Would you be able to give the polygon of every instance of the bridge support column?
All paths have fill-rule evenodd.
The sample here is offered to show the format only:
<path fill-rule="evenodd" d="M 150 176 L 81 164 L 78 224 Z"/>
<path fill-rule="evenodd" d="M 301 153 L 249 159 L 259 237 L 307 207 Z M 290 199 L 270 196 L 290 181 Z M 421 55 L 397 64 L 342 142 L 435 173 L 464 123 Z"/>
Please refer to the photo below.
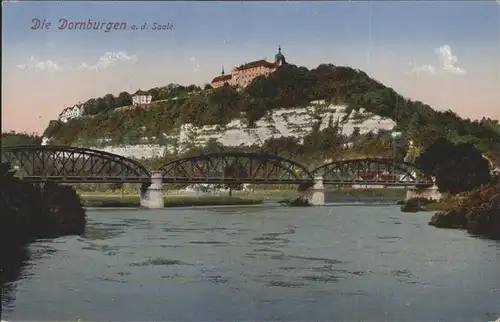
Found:
<path fill-rule="evenodd" d="M 325 205 L 325 193 L 324 195 L 325 189 L 323 183 L 323 176 L 316 176 L 314 179 L 314 184 L 306 186 L 301 185 L 298 189 L 298 198 L 304 199 L 308 201 L 310 205 L 315 206 L 321 206 Z"/>
<path fill-rule="evenodd" d="M 424 198 L 438 201 L 442 198 L 442 194 L 439 192 L 438 188 L 435 184 L 431 187 L 427 188 L 422 188 L 412 187 L 407 189 L 406 194 L 406 200 L 408 200 L 414 198 Z"/>
<path fill-rule="evenodd" d="M 163 180 L 163 176 L 162 172 L 153 172 L 151 176 L 151 184 L 145 189 L 141 191 L 141 198 L 140 196 L 141 207 L 152 209 L 160 209 L 164 208 Z"/>

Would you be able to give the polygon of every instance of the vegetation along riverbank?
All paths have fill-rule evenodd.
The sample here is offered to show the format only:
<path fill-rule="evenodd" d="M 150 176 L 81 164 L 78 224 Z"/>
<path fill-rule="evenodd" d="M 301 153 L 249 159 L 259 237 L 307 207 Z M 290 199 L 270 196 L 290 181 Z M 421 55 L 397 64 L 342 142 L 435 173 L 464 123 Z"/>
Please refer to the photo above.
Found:
<path fill-rule="evenodd" d="M 165 207 L 214 206 L 219 205 L 249 205 L 260 204 L 264 201 L 275 201 L 284 204 L 288 204 L 297 197 L 297 190 L 289 187 L 273 187 L 265 189 L 256 187 L 252 192 L 234 191 L 232 196 L 217 194 L 219 195 L 203 195 L 199 196 L 182 194 L 182 191 L 172 191 L 166 190 L 164 201 Z M 79 191 L 80 197 L 85 207 L 131 207 L 133 208 L 140 207 L 140 198 L 138 194 L 134 194 L 132 189 L 123 190 L 121 194 L 116 190 L 105 189 L 103 188 L 92 191 Z M 330 190 L 325 193 L 328 201 L 333 202 L 370 200 L 369 201 L 379 200 L 400 201 L 405 199 L 406 189 L 389 189 L 385 188 L 367 189 L 359 189 L 345 188 L 341 189 Z"/>
<path fill-rule="evenodd" d="M 410 212 L 440 210 L 431 219 L 429 224 L 439 228 L 450 228 L 465 229 L 470 233 L 488 238 L 500 240 L 500 176 L 492 172 L 488 163 L 482 156 L 480 152 L 472 146 L 467 144 L 461 144 L 455 145 L 444 139 L 439 139 L 416 159 L 416 164 L 425 171 L 436 178 L 436 184 L 442 196 L 439 200 L 431 200 L 423 198 L 417 198 L 411 199 L 401 206 L 401 211 Z"/>
<path fill-rule="evenodd" d="M 166 196 L 164 199 L 164 203 L 165 207 L 181 207 L 204 206 L 236 205 L 253 205 L 262 203 L 261 199 L 244 198 L 240 197 L 220 196 Z M 81 195 L 82 202 L 85 207 L 111 208 L 118 207 L 127 207 L 136 208 L 140 207 L 140 195 L 97 195 Z"/>

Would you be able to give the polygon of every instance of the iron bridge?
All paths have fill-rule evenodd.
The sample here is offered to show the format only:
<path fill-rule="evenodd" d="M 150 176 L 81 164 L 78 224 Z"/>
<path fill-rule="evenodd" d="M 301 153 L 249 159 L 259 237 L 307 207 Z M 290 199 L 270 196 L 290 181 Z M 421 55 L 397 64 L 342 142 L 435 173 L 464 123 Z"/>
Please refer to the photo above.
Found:
<path fill-rule="evenodd" d="M 315 176 L 322 176 L 324 185 L 409 186 L 428 186 L 433 184 L 432 179 L 423 175 L 414 165 L 402 162 L 394 163 L 392 159 L 382 158 L 370 158 L 335 161 L 321 166 L 311 171 L 299 163 L 292 160 L 270 154 L 235 152 L 218 152 L 177 159 L 161 166 L 158 171 L 162 173 L 163 183 L 170 184 L 313 184 Z M 91 183 L 151 183 L 151 173 L 138 161 L 111 153 L 98 150 L 64 146 L 16 146 L 2 149 L 2 162 L 7 162 L 16 171 L 16 175 L 30 182 Z"/>

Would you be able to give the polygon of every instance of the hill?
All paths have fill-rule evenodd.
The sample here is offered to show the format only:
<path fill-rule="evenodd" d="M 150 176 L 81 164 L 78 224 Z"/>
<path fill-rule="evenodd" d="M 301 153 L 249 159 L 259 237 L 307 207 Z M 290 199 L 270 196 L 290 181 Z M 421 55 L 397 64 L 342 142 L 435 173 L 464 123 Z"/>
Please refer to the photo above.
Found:
<path fill-rule="evenodd" d="M 361 154 L 381 155 L 391 153 L 391 137 L 389 131 L 402 131 L 397 153 L 400 159 L 406 154 L 409 139 L 423 149 L 438 137 L 446 137 L 454 142 L 471 142 L 497 164 L 500 160 L 500 127 L 497 120 L 484 119 L 477 121 L 461 118 L 451 111 L 439 112 L 424 103 L 404 98 L 392 89 L 369 77 L 365 72 L 348 67 L 323 64 L 312 70 L 293 65 L 285 65 L 266 77 L 262 76 L 255 79 L 248 87 L 241 89 L 228 86 L 200 91 L 196 86 L 185 87 L 172 85 L 154 90 L 153 100 L 164 99 L 151 109 L 134 108 L 129 110 L 116 111 L 117 103 L 104 105 L 104 101 L 114 102 L 112 94 L 91 102 L 101 102 L 88 110 L 94 115 L 62 123 L 53 120 L 44 132 L 44 136 L 62 144 L 96 146 L 100 141 L 102 145 L 133 145 L 144 141 L 170 146 L 174 150 L 186 128 L 209 129 L 215 134 L 224 132 L 227 137 L 238 133 L 228 134 L 232 128 L 239 128 L 250 136 L 261 128 L 266 127 L 270 129 L 266 140 L 235 139 L 233 146 L 246 142 L 244 149 L 269 149 L 287 155 L 292 153 L 300 157 L 334 157 L 354 150 Z M 295 123 L 295 128 L 307 128 L 309 132 L 299 131 L 294 135 L 288 126 L 288 134 L 273 135 L 285 118 L 307 113 L 308 125 Z M 383 131 L 361 131 L 353 126 L 348 133 L 343 131 L 344 123 L 359 124 L 368 120 L 392 120 L 394 127 L 388 126 Z M 202 135 L 197 131 L 192 131 L 193 140 Z"/>

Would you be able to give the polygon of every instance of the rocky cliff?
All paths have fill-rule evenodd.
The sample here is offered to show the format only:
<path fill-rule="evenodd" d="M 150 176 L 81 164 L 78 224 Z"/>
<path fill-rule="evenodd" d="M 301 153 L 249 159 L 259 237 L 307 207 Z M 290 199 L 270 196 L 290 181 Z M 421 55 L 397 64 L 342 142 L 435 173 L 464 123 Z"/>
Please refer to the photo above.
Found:
<path fill-rule="evenodd" d="M 274 110 L 267 116 L 257 121 L 254 127 L 247 127 L 243 119 L 234 119 L 226 125 L 195 126 L 191 123 L 184 124 L 170 133 L 165 135 L 170 143 L 165 146 L 157 144 L 141 144 L 117 146 L 107 146 L 97 148 L 102 150 L 128 157 L 145 158 L 150 158 L 163 155 L 166 149 L 171 152 L 176 149 L 181 153 L 191 146 L 203 146 L 210 140 L 216 140 L 225 146 L 247 146 L 259 144 L 270 138 L 291 137 L 302 138 L 312 130 L 314 125 L 320 124 L 320 129 L 326 128 L 330 122 L 338 120 L 344 134 L 350 135 L 358 126 L 360 133 L 375 132 L 382 130 L 391 130 L 395 125 L 394 121 L 374 115 L 363 110 L 352 113 L 345 113 L 346 105 L 339 105 L 327 104 L 323 101 L 313 101 L 309 106 L 300 108 Z"/>

